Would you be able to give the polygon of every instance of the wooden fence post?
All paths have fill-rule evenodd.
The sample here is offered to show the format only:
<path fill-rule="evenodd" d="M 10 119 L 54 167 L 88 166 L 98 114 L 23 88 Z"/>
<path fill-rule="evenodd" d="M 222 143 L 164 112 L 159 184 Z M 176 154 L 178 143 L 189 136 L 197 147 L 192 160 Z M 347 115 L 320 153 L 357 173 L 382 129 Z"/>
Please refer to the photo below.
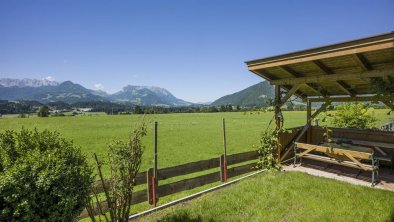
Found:
<path fill-rule="evenodd" d="M 226 160 L 227 154 L 227 148 L 226 133 L 225 120 L 223 117 L 222 121 L 223 137 L 223 144 L 224 152 L 220 157 L 221 174 L 221 178 L 222 182 L 227 182 L 227 164 Z"/>
<path fill-rule="evenodd" d="M 223 154 L 221 154 L 220 157 L 220 177 L 222 182 L 226 182 L 227 180 L 227 172 L 225 159 L 225 155 Z"/>
<path fill-rule="evenodd" d="M 149 168 L 146 172 L 147 182 L 147 197 L 149 204 L 153 205 L 155 208 L 158 200 L 157 187 L 157 181 L 155 177 L 154 176 L 154 170 L 153 168 Z"/>

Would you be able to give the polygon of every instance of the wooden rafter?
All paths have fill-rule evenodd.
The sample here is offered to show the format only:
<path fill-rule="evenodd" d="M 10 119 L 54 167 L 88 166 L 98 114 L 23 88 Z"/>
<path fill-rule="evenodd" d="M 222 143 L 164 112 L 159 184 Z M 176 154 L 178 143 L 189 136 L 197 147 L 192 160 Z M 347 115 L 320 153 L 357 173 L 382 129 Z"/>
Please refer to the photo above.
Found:
<path fill-rule="evenodd" d="M 279 66 L 280 69 L 285 72 L 289 75 L 295 78 L 302 77 L 302 76 L 288 66 Z M 327 95 L 322 93 L 317 87 L 312 84 L 306 83 L 305 85 L 309 88 L 316 93 L 320 95 L 327 96 Z"/>
<path fill-rule="evenodd" d="M 292 87 L 286 94 L 283 98 L 281 98 L 280 102 L 280 106 L 283 106 L 292 95 L 297 91 L 300 86 L 300 84 L 299 84 L 292 86 Z"/>
<path fill-rule="evenodd" d="M 306 83 L 323 83 L 329 81 L 342 81 L 358 79 L 364 78 L 381 77 L 390 76 L 394 76 L 394 70 L 389 68 L 387 69 L 379 69 L 357 73 L 348 73 L 346 74 L 342 73 L 338 73 L 330 75 L 316 76 L 311 76 L 295 78 L 291 78 L 274 80 L 271 81 L 271 84 L 276 85 L 292 85 Z"/>
<path fill-rule="evenodd" d="M 315 60 L 311 62 L 317 67 L 318 67 L 321 72 L 327 75 L 330 75 L 335 74 L 334 72 L 320 61 L 319 60 Z M 351 96 L 354 96 L 355 94 L 352 90 L 348 89 L 350 88 L 345 82 L 341 81 L 336 81 L 337 86 L 343 91 L 347 94 Z"/>
<path fill-rule="evenodd" d="M 372 70 L 373 69 L 367 60 L 362 54 L 357 54 L 357 53 L 353 55 L 352 56 L 352 57 L 356 64 L 360 66 L 364 71 Z"/>
<path fill-rule="evenodd" d="M 269 81 L 270 81 L 278 79 L 275 77 L 267 71 L 265 70 L 260 70 L 258 71 L 264 75 L 265 76 L 263 76 L 256 71 L 251 71 L 254 73 L 264 78 Z M 301 91 L 297 90 L 294 94 L 295 95 L 302 99 L 305 99 L 306 97 Z M 284 85 L 281 87 L 289 91 L 292 87 L 291 85 Z"/>
<path fill-rule="evenodd" d="M 336 102 L 354 102 L 373 101 L 377 101 L 375 102 L 381 101 L 387 105 L 386 102 L 389 102 L 389 96 L 358 96 L 356 97 L 335 97 L 317 98 L 310 98 L 303 100 L 305 101 L 310 100 L 308 101 L 315 102 L 329 102 L 327 101 Z"/>

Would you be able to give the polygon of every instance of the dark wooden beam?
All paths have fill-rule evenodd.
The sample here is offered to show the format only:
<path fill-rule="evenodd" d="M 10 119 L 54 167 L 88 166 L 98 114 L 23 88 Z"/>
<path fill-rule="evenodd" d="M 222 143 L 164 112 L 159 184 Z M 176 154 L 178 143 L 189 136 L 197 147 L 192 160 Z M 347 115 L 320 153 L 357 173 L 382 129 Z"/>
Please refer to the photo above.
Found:
<path fill-rule="evenodd" d="M 295 78 L 302 77 L 302 75 L 301 75 L 292 69 L 288 66 L 279 66 L 280 69 L 285 72 L 289 75 L 290 75 Z M 327 96 L 327 94 L 323 94 L 319 89 L 312 84 L 305 83 L 307 84 L 304 84 L 313 91 L 319 95 L 326 96 Z"/>
<path fill-rule="evenodd" d="M 320 61 L 318 60 L 312 61 L 313 65 L 314 63 L 316 67 L 318 67 L 321 72 L 327 75 L 330 75 L 335 74 L 330 68 L 325 65 Z M 354 96 L 355 94 L 352 90 L 348 89 L 350 88 L 345 82 L 341 81 L 337 81 L 336 83 L 339 88 L 347 94 L 351 96 Z"/>
<path fill-rule="evenodd" d="M 352 57 L 355 63 L 359 66 L 365 71 L 371 70 L 373 69 L 367 60 L 362 54 L 356 54 L 358 53 L 354 54 L 353 53 Z"/>
<path fill-rule="evenodd" d="M 311 102 L 353 102 L 373 101 L 377 101 L 376 102 L 380 101 L 384 102 L 389 101 L 390 97 L 389 95 L 387 96 L 378 96 L 374 95 L 376 96 L 365 96 L 347 97 L 335 97 L 317 98 L 308 98 L 302 101 L 306 101 L 308 100 Z"/>
<path fill-rule="evenodd" d="M 266 70 L 260 69 L 262 70 L 255 71 L 251 71 L 258 75 L 269 81 L 275 80 L 279 79 L 277 78 Z M 304 99 L 307 97 L 301 91 L 297 90 L 294 94 L 295 95 L 302 99 Z M 293 87 L 290 85 L 282 85 L 282 88 L 286 89 L 288 91 Z"/>
<path fill-rule="evenodd" d="M 329 81 L 333 82 L 338 81 L 342 81 L 358 79 L 364 78 L 381 77 L 390 76 L 394 76 L 394 68 L 391 67 L 391 68 L 371 70 L 372 71 L 367 71 L 359 73 L 338 73 L 330 75 L 316 76 L 312 76 L 293 78 L 280 79 L 271 81 L 271 84 L 276 85 L 290 85 L 310 83 L 323 83 Z"/>
<path fill-rule="evenodd" d="M 295 85 L 289 90 L 288 91 L 284 97 L 282 98 L 281 98 L 280 102 L 280 106 L 283 106 L 292 95 L 294 95 L 294 94 L 298 89 L 300 86 L 300 84 L 296 85 Z"/>

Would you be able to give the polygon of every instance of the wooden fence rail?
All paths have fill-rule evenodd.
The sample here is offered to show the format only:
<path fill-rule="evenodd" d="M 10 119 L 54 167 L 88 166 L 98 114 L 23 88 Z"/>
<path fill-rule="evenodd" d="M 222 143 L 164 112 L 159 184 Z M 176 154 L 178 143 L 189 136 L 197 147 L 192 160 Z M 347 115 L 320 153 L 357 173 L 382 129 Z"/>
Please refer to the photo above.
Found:
<path fill-rule="evenodd" d="M 221 181 L 221 174 L 224 169 L 220 167 L 220 158 L 213 158 L 206 160 L 198 161 L 184 164 L 165 168 L 158 170 L 158 180 L 164 180 L 175 177 L 205 171 L 211 169 L 217 168 L 222 171 L 218 171 L 194 177 L 155 187 L 157 196 L 162 197 L 216 182 Z M 132 203 L 135 204 L 141 203 L 147 201 L 150 203 L 152 202 L 152 188 L 150 178 L 148 175 L 148 170 L 137 174 L 135 181 L 135 185 L 147 184 L 147 189 L 135 192 L 133 195 Z M 257 160 L 259 155 L 257 151 L 245 152 L 226 156 L 227 166 L 242 163 L 253 160 Z M 255 170 L 256 163 L 254 162 L 234 167 L 227 169 L 226 173 L 228 178 L 238 176 Z M 97 194 L 103 192 L 101 181 L 97 181 L 95 188 Z M 102 208 L 104 212 L 108 212 L 106 200 L 100 202 Z M 79 217 L 80 219 L 88 217 L 88 212 L 85 208 Z M 97 207 L 94 205 L 94 214 L 96 215 L 99 213 Z M 109 181 L 105 181 L 105 186 L 109 186 Z"/>

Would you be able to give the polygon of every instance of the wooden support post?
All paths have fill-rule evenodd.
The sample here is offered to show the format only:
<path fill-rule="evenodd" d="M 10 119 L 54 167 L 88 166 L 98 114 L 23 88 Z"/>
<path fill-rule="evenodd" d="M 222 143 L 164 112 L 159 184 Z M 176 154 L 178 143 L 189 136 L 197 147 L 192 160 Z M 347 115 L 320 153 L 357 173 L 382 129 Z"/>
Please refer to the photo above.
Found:
<path fill-rule="evenodd" d="M 221 175 L 224 175 L 220 178 L 222 178 L 222 182 L 226 182 L 227 180 L 227 164 L 226 160 L 227 152 L 226 133 L 225 120 L 223 117 L 222 121 L 223 137 L 223 147 L 224 149 L 223 160 L 221 155 Z"/>
<path fill-rule="evenodd" d="M 227 180 L 227 173 L 225 160 L 225 156 L 226 155 L 222 154 L 220 156 L 220 178 L 222 182 L 226 182 Z"/>
<path fill-rule="evenodd" d="M 284 150 L 284 154 L 281 156 L 280 161 L 284 161 L 287 156 L 294 146 L 296 141 L 297 143 L 302 137 L 308 129 L 310 126 L 310 125 L 307 121 L 307 123 L 301 130 L 292 141 Z M 322 106 L 312 114 L 310 118 L 312 119 L 316 117 L 321 111 L 326 110 L 327 106 L 328 106 L 332 103 L 329 101 L 325 103 Z"/>
<path fill-rule="evenodd" d="M 153 160 L 154 164 L 153 168 L 148 169 L 147 172 L 147 176 L 148 202 L 154 207 L 156 207 L 157 202 L 159 198 L 157 191 L 158 183 L 157 170 L 158 172 L 157 163 L 157 144 L 158 124 L 156 120 L 154 123 L 154 146 L 153 153 L 154 157 Z"/>
<path fill-rule="evenodd" d="M 280 129 L 282 127 L 281 124 L 282 120 L 281 113 L 281 87 L 280 85 L 276 85 L 275 88 L 275 115 L 276 129 Z M 281 147 L 279 146 L 277 146 L 275 151 L 274 154 L 276 159 L 278 160 L 280 159 Z"/>
<path fill-rule="evenodd" d="M 154 163 L 154 167 L 153 169 L 154 171 L 154 175 L 156 179 L 157 177 L 157 134 L 158 124 L 156 120 L 154 123 L 154 161 L 153 159 Z"/>
<path fill-rule="evenodd" d="M 157 188 L 153 182 L 152 177 L 154 180 L 154 170 L 153 168 L 149 168 L 146 172 L 147 184 L 147 191 L 148 203 L 155 206 L 156 202 L 156 199 L 152 197 L 157 193 L 156 187 Z"/>
<path fill-rule="evenodd" d="M 307 104 L 307 124 L 311 125 L 311 108 L 312 104 L 308 99 Z M 307 136 L 307 143 L 309 144 L 311 143 L 311 139 L 312 133 L 311 127 L 308 127 Z"/>
<path fill-rule="evenodd" d="M 280 114 L 281 100 L 281 96 L 280 92 L 281 88 L 279 85 L 276 85 L 275 88 L 275 117 L 276 125 L 276 129 L 279 129 L 281 126 L 281 117 L 279 116 Z"/>

